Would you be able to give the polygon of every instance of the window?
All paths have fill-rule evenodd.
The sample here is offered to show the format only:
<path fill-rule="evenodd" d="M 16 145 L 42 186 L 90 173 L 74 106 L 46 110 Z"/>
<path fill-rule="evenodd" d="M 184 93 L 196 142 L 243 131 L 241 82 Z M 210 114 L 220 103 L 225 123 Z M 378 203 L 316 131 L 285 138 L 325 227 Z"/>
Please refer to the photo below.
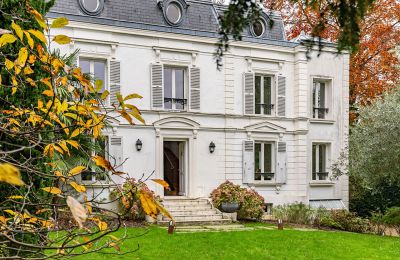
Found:
<path fill-rule="evenodd" d="M 313 103 L 312 114 L 314 119 L 326 119 L 329 110 L 327 106 L 328 101 L 327 96 L 328 96 L 327 87 L 327 83 L 322 81 L 314 81 L 313 84 L 313 98 L 312 96 Z"/>
<path fill-rule="evenodd" d="M 271 115 L 274 108 L 273 99 L 272 77 L 270 76 L 266 76 L 256 75 L 255 78 L 255 114 L 258 114 Z"/>
<path fill-rule="evenodd" d="M 82 10 L 83 11 L 87 14 L 92 15 L 96 15 L 100 13 L 103 9 L 104 4 L 104 0 L 79 0 L 79 4 Z"/>
<path fill-rule="evenodd" d="M 93 81 L 92 83 L 95 88 L 95 83 L 97 80 L 101 80 L 102 84 L 102 88 L 99 92 L 99 94 L 103 93 L 107 88 L 107 77 L 106 79 L 107 71 L 107 62 L 106 60 L 96 59 L 80 58 L 79 61 L 79 65 L 83 73 L 88 74 L 90 74 Z"/>
<path fill-rule="evenodd" d="M 178 24 L 180 21 L 182 17 L 182 10 L 181 6 L 177 3 L 176 2 L 172 2 L 167 6 L 166 11 L 166 17 L 170 23 L 174 24 Z"/>
<path fill-rule="evenodd" d="M 101 138 L 92 141 L 94 142 L 92 143 L 93 147 L 87 147 L 92 150 L 91 151 L 91 156 L 95 156 L 97 155 L 102 157 L 106 159 L 108 158 L 109 150 L 109 144 L 108 137 L 105 137 Z M 82 181 L 91 182 L 101 181 L 105 181 L 106 179 L 106 174 L 105 174 L 103 169 L 98 167 L 98 166 L 94 164 L 89 166 L 89 171 L 83 172 L 81 175 Z"/>
<path fill-rule="evenodd" d="M 164 67 L 164 109 L 181 110 L 185 110 L 186 108 L 187 102 L 185 90 L 186 76 L 186 70 L 183 68 L 168 67 Z"/>
<path fill-rule="evenodd" d="M 265 23 L 263 19 L 260 19 L 253 23 L 252 27 L 252 32 L 255 37 L 262 37 L 264 35 L 265 31 Z"/>
<path fill-rule="evenodd" d="M 312 147 L 312 180 L 324 180 L 322 181 L 328 180 L 329 173 L 327 170 L 327 149 L 328 145 L 326 144 L 313 144 Z"/>
<path fill-rule="evenodd" d="M 255 171 L 254 178 L 257 181 L 269 181 L 274 180 L 275 173 L 274 172 L 274 147 L 273 143 L 257 143 L 256 141 L 255 145 L 254 158 Z"/>

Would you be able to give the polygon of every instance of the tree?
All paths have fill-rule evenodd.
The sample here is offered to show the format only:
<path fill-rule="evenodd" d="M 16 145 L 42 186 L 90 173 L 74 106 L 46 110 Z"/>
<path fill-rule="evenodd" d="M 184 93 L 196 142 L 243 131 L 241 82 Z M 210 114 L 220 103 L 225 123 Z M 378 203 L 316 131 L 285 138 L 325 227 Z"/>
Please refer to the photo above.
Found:
<path fill-rule="evenodd" d="M 57 35 L 51 38 L 51 28 L 61 28 L 68 24 L 68 19 L 58 18 L 50 24 L 43 16 L 53 3 L 44 0 L 24 1 L 7 0 L 1 1 L 0 58 L 0 181 L 1 194 L 0 207 L 0 256 L 10 259 L 33 258 L 57 258 L 94 252 L 113 246 L 117 251 L 123 239 L 110 234 L 121 227 L 120 215 L 105 209 L 94 200 L 86 196 L 86 187 L 80 184 L 77 177 L 94 166 L 98 167 L 95 174 L 116 175 L 125 178 L 125 173 L 116 170 L 117 166 L 115 160 L 108 160 L 108 156 L 92 155 L 92 150 L 101 151 L 95 144 L 101 140 L 110 120 L 122 118 L 131 124 L 135 124 L 134 120 L 144 122 L 139 109 L 130 102 L 142 97 L 136 93 L 124 97 L 117 93 L 118 104 L 112 104 L 112 109 L 107 105 L 108 91 L 100 93 L 102 82 L 93 80 L 90 75 L 83 74 L 80 68 L 73 66 L 74 56 L 62 56 L 54 45 L 70 43 L 71 39 L 65 35 Z M 131 191 L 139 194 L 145 212 L 153 217 L 160 212 L 171 217 L 154 198 L 144 182 L 139 182 Z M 60 222 L 67 216 L 71 216 L 72 224 Z M 162 180 L 154 180 L 162 185 L 167 186 Z"/>
<path fill-rule="evenodd" d="M 363 20 L 359 22 L 360 34 L 359 32 L 360 41 L 352 53 L 350 63 L 350 102 L 353 112 L 356 112 L 356 105 L 367 105 L 384 92 L 396 86 L 400 77 L 399 62 L 398 56 L 394 50 L 400 41 L 400 2 L 396 0 L 376 0 L 366 12 Z M 342 33 L 341 23 L 329 7 L 331 1 L 321 0 L 317 4 L 310 6 L 301 1 L 281 0 L 269 0 L 265 2 L 266 7 L 281 11 L 285 23 L 287 27 L 288 38 L 292 39 L 298 36 L 303 32 L 332 41 L 341 41 Z M 357 113 L 351 113 L 353 122 Z M 320 27 L 321 20 L 324 20 L 324 25 Z"/>
<path fill-rule="evenodd" d="M 362 215 L 368 215 L 375 211 L 383 212 L 388 208 L 395 206 L 400 206 L 400 116 L 400 88 L 397 88 L 385 94 L 370 106 L 360 107 L 359 116 L 359 121 L 351 130 L 349 155 L 349 174 L 352 181 L 350 193 L 351 197 L 351 208 Z"/>
<path fill-rule="evenodd" d="M 339 0 L 335 1 L 317 0 L 289 0 L 291 3 L 298 4 L 305 8 L 312 10 L 317 13 L 317 23 L 313 24 L 312 36 L 319 37 L 330 25 L 333 22 L 339 26 L 338 34 L 338 51 L 347 50 L 353 52 L 356 50 L 360 39 L 360 24 L 363 20 L 365 15 L 369 9 L 376 0 Z M 259 17 L 260 5 L 267 1 L 267 6 L 274 7 L 283 1 L 279 0 L 270 0 L 266 1 L 262 0 L 232 0 L 229 4 L 228 8 L 220 18 L 221 25 L 220 28 L 220 37 L 217 50 L 217 65 L 221 66 L 221 59 L 224 53 L 228 48 L 231 37 L 235 40 L 241 40 L 241 35 L 244 29 L 249 25 L 255 22 Z"/>

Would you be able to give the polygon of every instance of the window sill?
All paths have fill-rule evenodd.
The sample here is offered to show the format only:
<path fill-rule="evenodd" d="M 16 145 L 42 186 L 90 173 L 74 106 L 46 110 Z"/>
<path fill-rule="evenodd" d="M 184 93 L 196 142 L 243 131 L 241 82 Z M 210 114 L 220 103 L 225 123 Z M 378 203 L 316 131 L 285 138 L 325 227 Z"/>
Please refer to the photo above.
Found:
<path fill-rule="evenodd" d="M 314 187 L 323 186 L 331 186 L 335 185 L 335 183 L 331 181 L 326 181 L 312 180 L 314 181 L 310 181 L 310 186 Z"/>
<path fill-rule="evenodd" d="M 285 183 L 280 183 L 273 181 L 256 181 L 252 183 L 249 185 L 257 187 L 264 186 L 279 186 Z"/>
<path fill-rule="evenodd" d="M 319 124 L 335 124 L 336 122 L 335 120 L 325 119 L 316 119 L 312 118 L 308 121 L 310 121 L 310 123 Z"/>

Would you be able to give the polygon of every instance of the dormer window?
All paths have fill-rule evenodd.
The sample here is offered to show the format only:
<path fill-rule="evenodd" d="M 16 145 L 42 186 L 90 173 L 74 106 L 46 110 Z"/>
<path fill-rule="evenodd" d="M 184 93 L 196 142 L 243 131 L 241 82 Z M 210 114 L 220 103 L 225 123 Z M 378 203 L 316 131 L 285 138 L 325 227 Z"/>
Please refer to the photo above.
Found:
<path fill-rule="evenodd" d="M 164 17 L 164 18 L 169 25 L 175 26 L 179 26 L 182 22 L 185 15 L 186 10 L 188 6 L 185 0 L 158 0 L 158 4 L 163 13 Z"/>
<path fill-rule="evenodd" d="M 98 15 L 103 10 L 104 4 L 104 0 L 79 0 L 79 4 L 83 12 L 90 15 Z"/>
<path fill-rule="evenodd" d="M 166 12 L 166 16 L 170 23 L 175 24 L 179 23 L 182 17 L 182 10 L 179 4 L 175 2 L 171 2 L 167 7 Z"/>
<path fill-rule="evenodd" d="M 253 23 L 251 28 L 252 34 L 256 37 L 261 37 L 263 36 L 265 32 L 265 28 L 266 28 L 264 19 L 260 18 L 262 19 L 260 19 Z"/>

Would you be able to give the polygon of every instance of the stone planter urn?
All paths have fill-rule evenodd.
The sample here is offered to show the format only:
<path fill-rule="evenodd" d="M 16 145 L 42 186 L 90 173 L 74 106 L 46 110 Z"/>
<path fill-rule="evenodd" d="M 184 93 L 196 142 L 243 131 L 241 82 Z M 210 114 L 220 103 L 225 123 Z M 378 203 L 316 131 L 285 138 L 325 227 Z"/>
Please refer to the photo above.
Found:
<path fill-rule="evenodd" d="M 238 211 L 239 207 L 239 203 L 235 202 L 223 202 L 221 205 L 221 211 L 227 213 L 233 213 Z"/>

